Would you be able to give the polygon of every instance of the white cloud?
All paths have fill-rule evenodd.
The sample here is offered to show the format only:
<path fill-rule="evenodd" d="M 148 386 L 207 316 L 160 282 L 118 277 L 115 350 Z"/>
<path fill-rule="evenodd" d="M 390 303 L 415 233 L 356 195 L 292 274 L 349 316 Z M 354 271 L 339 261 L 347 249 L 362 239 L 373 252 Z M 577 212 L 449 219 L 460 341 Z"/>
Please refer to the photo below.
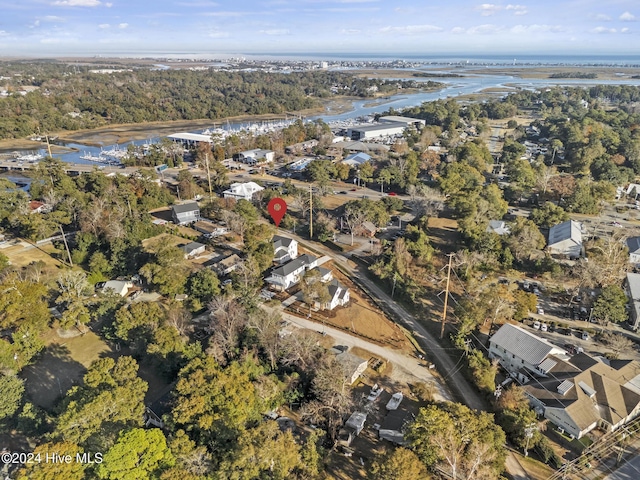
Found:
<path fill-rule="evenodd" d="M 614 28 L 608 28 L 600 26 L 601 27 L 597 27 L 592 30 L 592 33 L 601 34 L 611 34 L 616 33 L 616 29 Z"/>
<path fill-rule="evenodd" d="M 99 28 L 102 29 L 108 29 L 110 28 L 110 24 L 105 24 L 107 23 L 98 25 Z"/>
<path fill-rule="evenodd" d="M 217 30 L 212 30 L 208 33 L 208 37 L 213 38 L 225 38 L 229 37 L 229 32 Z"/>
<path fill-rule="evenodd" d="M 105 3 L 105 5 L 107 8 L 111 8 L 113 5 L 114 4 L 110 2 L 106 2 L 108 3 Z"/>
<path fill-rule="evenodd" d="M 482 16 L 489 16 L 493 15 L 501 9 L 501 7 L 497 5 L 493 4 L 485 4 L 487 3 L 479 5 L 479 6 L 475 8 L 480 11 Z"/>
<path fill-rule="evenodd" d="M 466 32 L 469 34 L 474 35 L 478 34 L 483 35 L 497 33 L 502 30 L 502 28 L 491 24 L 485 24 L 469 28 Z"/>
<path fill-rule="evenodd" d="M 548 33 L 555 33 L 564 31 L 564 28 L 558 25 L 533 24 L 531 25 L 516 25 L 510 28 L 510 32 L 514 34 L 525 34 Z"/>
<path fill-rule="evenodd" d="M 59 0 L 52 3 L 52 5 L 59 6 L 73 6 L 94 7 L 98 6 L 102 3 L 98 0 Z"/>
<path fill-rule="evenodd" d="M 597 14 L 595 17 L 596 20 L 601 21 L 611 21 L 611 17 L 609 15 L 603 14 Z"/>
<path fill-rule="evenodd" d="M 626 27 L 625 27 L 620 30 L 621 33 L 630 33 L 630 29 Z"/>
<path fill-rule="evenodd" d="M 276 36 L 289 35 L 290 33 L 291 32 L 287 29 L 269 29 L 267 30 L 263 30 L 259 31 L 259 33 L 271 36 Z"/>
<path fill-rule="evenodd" d="M 362 31 L 359 29 L 342 29 L 340 32 L 340 33 L 348 35 L 353 35 L 360 34 Z"/>
<path fill-rule="evenodd" d="M 620 15 L 619 19 L 623 21 L 635 21 L 636 19 L 635 15 L 627 11 Z"/>
<path fill-rule="evenodd" d="M 38 19 L 34 21 L 32 25 L 29 26 L 29 28 L 36 28 L 40 26 L 40 20 Z"/>
<path fill-rule="evenodd" d="M 514 5 L 510 4 L 506 6 L 506 10 L 508 11 L 512 11 L 514 15 L 518 16 L 525 15 L 528 13 L 527 8 L 526 6 L 520 5 Z"/>
<path fill-rule="evenodd" d="M 48 15 L 48 16 L 41 17 L 40 20 L 48 22 L 65 22 L 65 19 L 62 17 L 52 15 Z"/>
<path fill-rule="evenodd" d="M 4 30 L 0 30 L 0 36 L 9 36 L 10 34 Z"/>
<path fill-rule="evenodd" d="M 128 28 L 129 24 L 127 23 L 121 23 L 117 26 L 119 27 L 117 28 L 124 29 Z"/>
<path fill-rule="evenodd" d="M 466 29 L 462 27 L 455 27 L 451 29 L 451 33 L 456 34 L 462 34 L 466 32 Z"/>
<path fill-rule="evenodd" d="M 427 33 L 433 33 L 442 32 L 443 28 L 432 25 L 409 25 L 407 26 L 403 26 L 395 27 L 389 26 L 381 28 L 380 31 L 382 33 L 391 33 L 409 35 L 413 35 Z"/>
<path fill-rule="evenodd" d="M 184 7 L 203 8 L 207 8 L 218 7 L 219 5 L 218 3 L 211 1 L 204 0 L 200 1 L 194 1 L 180 2 L 176 3 L 176 5 Z"/>

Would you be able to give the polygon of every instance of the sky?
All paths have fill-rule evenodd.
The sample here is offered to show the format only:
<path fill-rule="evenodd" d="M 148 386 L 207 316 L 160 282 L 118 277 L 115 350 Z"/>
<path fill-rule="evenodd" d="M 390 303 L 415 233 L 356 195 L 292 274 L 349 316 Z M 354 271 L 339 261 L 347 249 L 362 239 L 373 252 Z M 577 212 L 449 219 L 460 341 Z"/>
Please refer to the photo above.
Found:
<path fill-rule="evenodd" d="M 640 55 L 640 0 L 528 0 L 521 3 L 485 3 L 463 0 L 436 1 L 430 0 L 149 0 L 0 0 L 0 57 L 13 56 L 179 54 L 205 54 L 212 58 L 224 58 L 223 54 L 294 54 L 301 55 L 353 53 L 388 55 L 550 55 Z"/>

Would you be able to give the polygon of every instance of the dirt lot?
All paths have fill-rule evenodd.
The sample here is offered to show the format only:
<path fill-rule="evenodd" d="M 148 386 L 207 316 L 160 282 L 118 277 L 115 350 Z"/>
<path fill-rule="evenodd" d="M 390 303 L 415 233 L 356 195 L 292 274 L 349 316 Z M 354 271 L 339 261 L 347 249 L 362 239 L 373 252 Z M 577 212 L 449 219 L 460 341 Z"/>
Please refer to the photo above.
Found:
<path fill-rule="evenodd" d="M 328 262 L 322 267 L 331 269 L 335 278 L 350 289 L 350 302 L 348 307 L 338 307 L 332 311 L 320 311 L 313 315 L 316 321 L 324 321 L 327 325 L 350 331 L 377 342 L 381 342 L 407 352 L 413 352 L 414 348 L 399 327 L 385 316 L 383 312 L 376 307 L 355 285 Z M 308 308 L 303 303 L 298 306 L 300 312 L 307 312 Z M 295 313 L 295 310 L 288 313 Z"/>

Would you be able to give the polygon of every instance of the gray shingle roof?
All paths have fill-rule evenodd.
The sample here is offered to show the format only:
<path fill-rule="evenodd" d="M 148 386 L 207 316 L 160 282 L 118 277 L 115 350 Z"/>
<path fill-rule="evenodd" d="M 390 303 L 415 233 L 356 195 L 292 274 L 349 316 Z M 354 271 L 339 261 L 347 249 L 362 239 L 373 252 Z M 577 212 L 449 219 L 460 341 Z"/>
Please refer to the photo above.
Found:
<path fill-rule="evenodd" d="M 273 275 L 286 276 L 299 269 L 304 266 L 306 266 L 318 259 L 310 254 L 305 254 L 279 267 L 275 268 L 272 272 Z"/>
<path fill-rule="evenodd" d="M 491 338 L 491 342 L 508 351 L 515 354 L 526 362 L 532 365 L 538 365 L 555 349 L 560 348 L 516 326 L 509 324 L 504 324 Z"/>
<path fill-rule="evenodd" d="M 189 202 L 187 203 L 177 205 L 173 205 L 172 208 L 173 210 L 176 214 L 189 212 L 194 211 L 199 211 L 198 203 L 194 202 Z"/>
<path fill-rule="evenodd" d="M 548 243 L 550 246 L 566 240 L 572 240 L 577 244 L 582 244 L 582 234 L 580 224 L 572 220 L 571 220 L 552 226 L 549 231 L 549 239 Z"/>
<path fill-rule="evenodd" d="M 275 235 L 272 240 L 274 248 L 276 249 L 280 247 L 284 247 L 287 248 L 293 241 L 293 239 L 286 237 Z"/>

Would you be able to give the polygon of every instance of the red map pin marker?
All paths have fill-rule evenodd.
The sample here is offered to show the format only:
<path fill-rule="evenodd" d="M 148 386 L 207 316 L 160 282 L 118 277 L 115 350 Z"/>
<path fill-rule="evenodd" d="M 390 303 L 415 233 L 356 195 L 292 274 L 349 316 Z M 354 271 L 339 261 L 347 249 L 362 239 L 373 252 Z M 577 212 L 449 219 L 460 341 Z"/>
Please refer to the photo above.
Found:
<path fill-rule="evenodd" d="M 268 211 L 275 223 L 277 227 L 278 227 L 287 210 L 287 205 L 285 201 L 281 198 L 274 198 L 269 201 L 267 208 Z"/>

